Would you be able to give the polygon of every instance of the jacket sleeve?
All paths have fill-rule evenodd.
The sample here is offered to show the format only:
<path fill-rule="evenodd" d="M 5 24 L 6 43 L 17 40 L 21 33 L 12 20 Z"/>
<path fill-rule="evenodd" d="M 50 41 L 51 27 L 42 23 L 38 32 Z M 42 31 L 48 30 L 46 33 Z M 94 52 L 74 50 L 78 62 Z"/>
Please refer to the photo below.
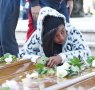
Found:
<path fill-rule="evenodd" d="M 26 43 L 24 44 L 23 48 L 19 50 L 19 52 L 18 57 L 24 59 L 29 59 L 33 62 L 36 62 L 36 59 L 39 57 L 41 57 L 37 54 L 39 47 L 38 41 L 34 38 L 36 38 L 36 31 L 34 32 L 33 33 Z"/>
<path fill-rule="evenodd" d="M 33 54 L 34 53 L 28 54 L 30 52 L 26 50 L 28 49 L 24 49 L 20 50 L 20 51 L 18 55 L 19 58 L 26 59 L 30 59 L 32 63 L 33 61 L 35 64 L 36 60 L 41 56 L 37 55 Z"/>
<path fill-rule="evenodd" d="M 69 34 L 72 38 L 72 47 L 71 45 L 72 49 L 73 50 L 63 53 L 58 54 L 61 56 L 63 62 L 70 59 L 74 57 L 74 56 L 79 58 L 80 60 L 85 62 L 85 64 L 87 59 L 91 54 L 91 53 L 87 44 L 81 32 L 77 30 L 74 28 L 73 27 L 73 31 L 72 29 Z"/>

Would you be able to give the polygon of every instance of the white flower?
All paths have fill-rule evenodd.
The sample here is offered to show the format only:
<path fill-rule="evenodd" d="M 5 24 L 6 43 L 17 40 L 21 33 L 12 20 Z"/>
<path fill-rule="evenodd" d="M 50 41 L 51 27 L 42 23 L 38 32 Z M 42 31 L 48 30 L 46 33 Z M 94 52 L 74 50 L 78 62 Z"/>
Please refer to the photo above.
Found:
<path fill-rule="evenodd" d="M 33 72 L 32 74 L 28 74 L 27 73 L 26 78 L 38 78 L 38 72 Z"/>
<path fill-rule="evenodd" d="M 12 57 L 8 57 L 10 58 L 5 58 L 6 63 L 11 63 L 12 61 Z"/>
<path fill-rule="evenodd" d="M 73 66 L 72 64 L 71 69 L 71 70 L 75 72 L 79 72 L 80 70 L 78 66 Z"/>
<path fill-rule="evenodd" d="M 24 87 L 27 87 L 29 88 L 32 87 L 30 88 L 34 87 L 38 87 L 38 83 L 39 85 L 38 81 L 34 80 L 30 78 L 24 78 L 23 80 L 22 78 L 22 83 Z"/>
<path fill-rule="evenodd" d="M 10 89 L 11 90 L 19 90 L 19 86 L 17 82 L 13 80 L 9 81 L 7 80 L 3 85 L 2 83 L 2 88 L 5 87 L 9 87 Z"/>
<path fill-rule="evenodd" d="M 64 77 L 68 75 L 68 73 L 67 69 L 68 71 L 71 65 L 67 62 L 63 62 L 65 63 L 61 66 L 58 66 L 57 69 L 57 77 L 61 77 L 60 78 Z"/>
<path fill-rule="evenodd" d="M 92 67 L 95 67 L 95 60 L 93 60 L 92 63 Z"/>
<path fill-rule="evenodd" d="M 80 69 L 83 70 L 87 69 L 86 68 L 86 66 L 85 65 L 81 65 Z"/>
<path fill-rule="evenodd" d="M 66 69 L 64 70 L 69 70 L 70 66 L 71 66 L 68 62 L 64 62 L 64 63 L 61 68 Z"/>
<path fill-rule="evenodd" d="M 67 70 L 66 70 L 62 68 L 61 67 L 63 66 L 59 66 L 58 68 L 57 66 L 57 77 L 62 78 L 68 75 L 68 74 Z"/>

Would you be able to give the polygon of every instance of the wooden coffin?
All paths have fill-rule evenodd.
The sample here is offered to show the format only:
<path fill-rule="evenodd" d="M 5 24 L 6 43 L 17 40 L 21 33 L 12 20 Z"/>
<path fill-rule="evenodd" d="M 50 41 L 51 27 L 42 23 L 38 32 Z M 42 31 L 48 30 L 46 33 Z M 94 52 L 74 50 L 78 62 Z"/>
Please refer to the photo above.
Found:
<path fill-rule="evenodd" d="M 87 72 L 82 75 L 78 75 L 78 76 L 66 79 L 64 79 L 61 81 L 59 83 L 57 78 L 54 78 L 55 81 L 56 79 L 56 82 L 49 82 L 45 83 L 45 87 L 44 90 L 95 90 L 95 83 L 94 85 L 95 81 L 95 72 L 93 71 L 89 71 Z M 5 65 L 4 63 L 4 65 L 0 65 L 0 84 L 4 83 L 6 80 L 10 80 L 13 79 L 17 81 L 17 82 L 21 82 L 22 79 L 26 77 L 25 76 L 29 73 L 32 73 L 33 70 L 35 70 L 35 66 L 33 64 L 30 60 L 21 60 L 23 61 L 13 62 L 15 63 Z M 53 80 L 53 78 L 51 79 Z"/>
<path fill-rule="evenodd" d="M 95 75 L 93 76 L 88 78 L 84 80 L 73 85 L 63 89 L 64 90 L 95 90 Z"/>
<path fill-rule="evenodd" d="M 90 71 L 90 72 L 87 73 L 87 71 L 84 75 L 80 75 L 74 78 L 69 79 L 65 80 L 64 81 L 51 86 L 44 89 L 45 90 L 95 90 L 95 72 L 94 71 Z"/>
<path fill-rule="evenodd" d="M 2 83 L 5 82 L 5 80 L 10 80 L 10 79 L 18 79 L 19 80 L 21 79 L 21 77 L 23 78 L 27 74 L 27 71 L 29 73 L 30 70 L 32 72 L 32 70 L 34 70 L 35 68 L 33 64 L 30 60 L 21 60 L 21 61 L 18 61 L 10 64 L 0 64 L 0 83 Z M 22 76 L 20 77 L 20 76 Z M 19 79 L 20 78 L 20 79 Z"/>

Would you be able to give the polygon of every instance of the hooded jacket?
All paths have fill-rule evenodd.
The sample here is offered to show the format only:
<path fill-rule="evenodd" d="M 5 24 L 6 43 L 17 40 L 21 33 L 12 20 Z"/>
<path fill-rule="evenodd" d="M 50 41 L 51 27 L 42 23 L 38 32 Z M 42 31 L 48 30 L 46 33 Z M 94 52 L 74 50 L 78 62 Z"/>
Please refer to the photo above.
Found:
<path fill-rule="evenodd" d="M 42 27 L 44 19 L 47 15 L 48 15 L 56 17 L 59 17 L 64 18 L 65 22 L 65 27 L 67 32 L 67 36 L 65 42 L 62 46 L 62 52 L 58 54 L 61 56 L 62 60 L 62 62 L 63 62 L 74 57 L 75 56 L 79 58 L 79 59 L 84 61 L 85 63 L 87 59 L 90 55 L 90 51 L 88 45 L 87 45 L 81 32 L 77 30 L 72 26 L 69 24 L 67 24 L 65 19 L 64 15 L 61 14 L 54 9 L 53 9 L 49 7 L 45 7 L 40 10 L 37 22 L 37 30 L 35 30 L 31 36 L 20 51 L 19 53 L 19 57 L 31 59 L 32 62 L 36 62 L 36 60 L 38 57 L 45 56 L 45 54 L 43 50 L 42 43 L 42 34 L 43 30 L 42 32 L 43 26 Z"/>

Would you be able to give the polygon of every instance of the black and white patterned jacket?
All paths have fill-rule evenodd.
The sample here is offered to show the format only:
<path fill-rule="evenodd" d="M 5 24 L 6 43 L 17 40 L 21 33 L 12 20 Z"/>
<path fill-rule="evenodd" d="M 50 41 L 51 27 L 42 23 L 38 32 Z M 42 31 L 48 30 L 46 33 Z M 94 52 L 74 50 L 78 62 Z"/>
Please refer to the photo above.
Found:
<path fill-rule="evenodd" d="M 61 17 L 65 19 L 64 15 L 63 15 L 59 13 L 55 10 L 49 7 L 46 7 L 42 8 L 39 14 L 37 24 L 37 30 L 34 31 L 34 32 L 29 39 L 25 44 L 22 49 L 21 51 L 20 49 L 19 56 L 20 57 L 24 58 L 28 58 L 31 59 L 34 63 L 35 61 L 38 57 L 43 56 L 45 55 L 42 47 L 42 36 L 41 38 L 42 30 L 42 26 L 43 28 L 42 24 L 45 17 L 45 16 L 49 15 L 57 17 Z M 77 30 L 69 24 L 66 24 L 65 26 L 67 31 L 67 35 L 68 34 L 66 39 L 65 42 L 65 43 L 62 48 L 62 53 L 59 54 L 61 57 L 63 61 L 65 61 L 71 58 L 73 58 L 73 56 L 79 57 L 81 60 L 85 60 L 89 57 L 87 56 L 90 56 L 90 51 L 88 45 L 86 43 L 86 41 L 85 41 L 81 32 Z"/>

